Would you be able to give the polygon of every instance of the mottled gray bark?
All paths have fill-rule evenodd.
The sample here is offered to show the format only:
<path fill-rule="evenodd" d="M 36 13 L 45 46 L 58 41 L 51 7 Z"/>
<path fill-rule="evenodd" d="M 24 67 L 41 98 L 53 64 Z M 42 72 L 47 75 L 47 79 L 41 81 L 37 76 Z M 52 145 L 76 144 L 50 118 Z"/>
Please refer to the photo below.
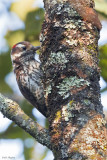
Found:
<path fill-rule="evenodd" d="M 45 8 L 46 11 L 45 16 L 45 20 L 43 24 L 40 38 L 41 44 L 41 52 L 40 59 L 42 63 L 41 68 L 44 74 L 43 79 L 44 88 L 45 92 L 45 99 L 46 101 L 49 119 L 49 127 L 51 139 L 53 150 L 55 156 L 55 160 L 70 159 L 106 159 L 106 154 L 107 140 L 105 124 L 106 123 L 103 118 L 103 108 L 101 104 L 100 97 L 100 89 L 99 82 L 100 76 L 98 64 L 98 46 L 99 32 L 101 28 L 101 24 L 98 18 L 97 14 L 93 8 L 94 6 L 94 0 L 52 0 L 44 0 Z"/>

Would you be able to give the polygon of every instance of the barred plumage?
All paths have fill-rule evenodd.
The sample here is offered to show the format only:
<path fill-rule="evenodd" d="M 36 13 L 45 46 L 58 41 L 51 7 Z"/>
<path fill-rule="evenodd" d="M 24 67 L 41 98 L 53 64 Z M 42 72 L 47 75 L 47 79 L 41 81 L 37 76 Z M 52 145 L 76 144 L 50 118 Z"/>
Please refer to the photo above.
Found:
<path fill-rule="evenodd" d="M 32 46 L 29 42 L 25 41 L 22 42 L 20 42 L 13 46 L 11 53 L 11 57 L 14 70 L 14 72 L 16 75 L 16 79 L 20 90 L 24 97 L 34 106 L 46 117 L 46 108 L 44 94 L 43 87 L 41 79 L 42 75 L 42 73 L 40 69 L 40 61 L 35 59 L 36 49 L 37 51 L 40 47 L 39 46 L 37 47 Z"/>

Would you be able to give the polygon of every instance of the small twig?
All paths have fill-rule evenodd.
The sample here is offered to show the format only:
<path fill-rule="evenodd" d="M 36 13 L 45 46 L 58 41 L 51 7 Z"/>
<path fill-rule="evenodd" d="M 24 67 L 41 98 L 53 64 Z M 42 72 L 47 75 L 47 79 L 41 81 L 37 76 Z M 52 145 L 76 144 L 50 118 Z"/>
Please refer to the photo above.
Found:
<path fill-rule="evenodd" d="M 20 127 L 23 129 L 33 137 L 40 143 L 43 145 L 47 146 L 50 150 L 51 148 L 52 150 L 50 140 L 49 131 L 41 126 L 36 122 L 32 120 L 29 116 L 24 113 L 24 112 L 15 101 L 12 101 L 12 100 L 5 97 L 1 94 L 0 95 L 0 110 L 4 116 L 13 121 Z"/>

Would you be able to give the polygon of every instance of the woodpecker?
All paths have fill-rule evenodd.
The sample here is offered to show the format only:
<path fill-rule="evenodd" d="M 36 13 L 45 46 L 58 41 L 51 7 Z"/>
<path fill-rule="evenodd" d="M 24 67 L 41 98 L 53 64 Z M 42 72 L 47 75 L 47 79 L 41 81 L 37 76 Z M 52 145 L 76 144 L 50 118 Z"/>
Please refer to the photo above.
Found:
<path fill-rule="evenodd" d="M 35 47 L 30 43 L 26 41 L 24 41 L 16 44 L 12 47 L 11 54 L 11 58 L 14 71 L 14 72 L 16 76 L 16 80 L 20 90 L 24 97 L 35 107 L 46 117 L 47 117 L 47 109 L 45 103 L 44 93 L 42 81 L 42 75 L 43 75 L 41 70 L 40 69 L 40 63 L 38 55 L 36 52 L 36 51 L 41 48 L 39 46 Z M 36 59 L 35 57 L 36 55 Z"/>

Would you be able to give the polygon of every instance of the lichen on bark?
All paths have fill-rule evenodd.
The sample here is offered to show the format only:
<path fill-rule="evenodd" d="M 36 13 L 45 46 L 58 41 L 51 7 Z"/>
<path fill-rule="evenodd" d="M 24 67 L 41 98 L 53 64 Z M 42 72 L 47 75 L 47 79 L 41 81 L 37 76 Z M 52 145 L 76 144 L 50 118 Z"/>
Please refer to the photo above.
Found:
<path fill-rule="evenodd" d="M 3 114 L 4 116 L 8 118 L 14 122 L 20 127 L 23 129 L 33 137 L 40 143 L 43 145 L 47 146 L 49 149 L 53 149 L 51 147 L 50 140 L 49 131 L 41 126 L 36 122 L 32 120 L 29 116 L 24 113 L 24 112 L 15 101 L 12 101 L 12 100 L 5 97 L 1 94 L 0 95 L 0 110 Z"/>
<path fill-rule="evenodd" d="M 101 24 L 98 18 L 98 16 L 94 9 L 94 0 L 53 0 L 44 0 L 45 8 L 46 11 L 45 16 L 45 20 L 43 24 L 40 38 L 41 44 L 41 53 L 40 57 L 41 61 L 41 68 L 44 74 L 43 76 L 44 90 L 49 90 L 49 92 L 45 92 L 45 95 L 48 112 L 49 127 L 52 145 L 55 156 L 55 160 L 70 159 L 84 159 L 105 158 L 106 154 L 105 150 L 105 146 L 107 147 L 106 139 L 105 134 L 105 122 L 101 124 L 100 129 L 96 128 L 97 127 L 98 117 L 102 122 L 103 116 L 103 108 L 101 104 L 100 95 L 100 88 L 99 84 L 100 72 L 98 65 L 98 46 L 99 32 L 101 28 Z M 99 141 L 103 138 L 105 143 L 98 148 Z M 101 135 L 101 128 L 103 128 L 103 137 Z M 97 140 L 95 145 L 94 140 Z M 90 137 L 88 140 L 87 135 Z M 89 134 L 85 133 L 89 131 Z M 99 136 L 96 136 L 98 132 Z M 83 147 L 87 146 L 86 149 Z M 93 127 L 95 131 L 94 133 Z"/>

